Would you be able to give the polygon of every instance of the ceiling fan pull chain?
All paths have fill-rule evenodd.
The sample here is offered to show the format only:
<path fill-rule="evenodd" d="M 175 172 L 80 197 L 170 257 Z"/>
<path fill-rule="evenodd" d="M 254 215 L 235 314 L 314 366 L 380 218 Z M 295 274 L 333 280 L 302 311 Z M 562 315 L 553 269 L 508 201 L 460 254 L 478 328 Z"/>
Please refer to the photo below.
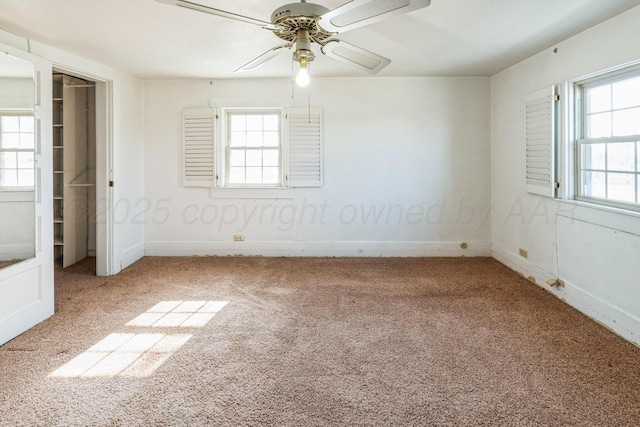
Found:
<path fill-rule="evenodd" d="M 310 95 L 311 89 L 309 86 L 308 91 L 308 123 L 311 123 L 311 108 Z"/>

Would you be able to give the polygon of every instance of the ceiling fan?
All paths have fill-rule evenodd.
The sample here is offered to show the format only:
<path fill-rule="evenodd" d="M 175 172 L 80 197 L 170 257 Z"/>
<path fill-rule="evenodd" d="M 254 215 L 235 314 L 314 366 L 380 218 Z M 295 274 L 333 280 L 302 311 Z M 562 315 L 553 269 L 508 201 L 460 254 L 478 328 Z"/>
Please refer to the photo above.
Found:
<path fill-rule="evenodd" d="M 297 84 L 304 86 L 309 83 L 308 64 L 316 58 L 310 46 L 314 42 L 318 44 L 323 54 L 337 60 L 354 65 L 372 74 L 377 73 L 391 62 L 389 59 L 344 41 L 334 38 L 336 34 L 381 21 L 396 15 L 406 13 L 429 6 L 432 0 L 352 0 L 332 10 L 318 4 L 308 3 L 304 0 L 299 3 L 286 4 L 273 11 L 270 23 L 186 0 L 156 0 L 156 1 L 257 25 L 272 32 L 287 43 L 276 46 L 239 68 L 235 72 L 251 71 L 283 52 L 285 48 L 289 49 L 295 46 L 292 59 L 300 64 L 300 71 L 296 79 Z"/>

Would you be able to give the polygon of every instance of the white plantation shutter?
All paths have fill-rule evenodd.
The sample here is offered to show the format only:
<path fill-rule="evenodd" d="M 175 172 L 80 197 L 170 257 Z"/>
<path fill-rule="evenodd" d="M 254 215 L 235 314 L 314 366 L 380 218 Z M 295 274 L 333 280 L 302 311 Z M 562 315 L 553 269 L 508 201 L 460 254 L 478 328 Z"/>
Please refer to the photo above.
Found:
<path fill-rule="evenodd" d="M 188 109 L 183 111 L 183 186 L 213 187 L 216 181 L 215 162 L 216 113 L 214 109 Z"/>
<path fill-rule="evenodd" d="M 556 192 L 555 159 L 556 119 L 556 106 L 557 98 L 555 85 L 530 93 L 526 103 L 526 183 L 528 192 L 549 197 L 554 197 Z"/>
<path fill-rule="evenodd" d="M 286 129 L 288 141 L 288 158 L 287 185 L 291 187 L 322 187 L 322 109 L 297 108 L 286 109 Z"/>

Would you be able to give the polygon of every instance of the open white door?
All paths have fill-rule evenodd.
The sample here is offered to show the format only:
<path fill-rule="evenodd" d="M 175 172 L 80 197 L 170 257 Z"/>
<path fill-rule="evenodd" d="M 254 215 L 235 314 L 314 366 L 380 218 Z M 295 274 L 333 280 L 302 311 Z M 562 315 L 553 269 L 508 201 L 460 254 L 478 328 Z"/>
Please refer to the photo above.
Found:
<path fill-rule="evenodd" d="M 26 97 L 20 95 L 21 103 L 15 108 L 10 105 L 0 105 L 0 111 L 6 114 L 35 117 L 35 138 L 31 152 L 23 147 L 21 156 L 29 157 L 32 152 L 35 159 L 34 188 L 29 218 L 25 218 L 25 226 L 15 231 L 25 231 L 33 245 L 27 256 L 23 260 L 0 269 L 0 344 L 4 343 L 54 314 L 53 247 L 52 162 L 52 99 L 51 64 L 42 59 L 0 43 L 0 56 L 16 58 L 33 64 L 33 72 L 32 86 L 28 85 L 28 77 L 11 75 L 10 67 L 2 67 L 2 71 L 9 74 L 0 77 L 4 79 L 0 88 L 15 88 L 14 83 L 19 83 L 30 89 L 30 95 Z M 3 201 L 11 196 L 10 191 L 5 184 L 5 189 L 0 189 L 0 212 L 5 213 L 11 210 L 2 205 Z M 15 91 L 10 89 L 0 95 L 0 103 L 15 96 Z M 18 166 L 16 172 L 29 180 L 27 172 Z M 0 241 L 0 247 L 4 243 L 7 248 L 16 247 L 10 242 L 4 242 Z M 6 171 L 11 168 L 9 161 L 2 165 Z M 25 192 L 27 187 L 22 187 L 19 192 Z M 31 101 L 23 102 L 30 97 Z"/>
<path fill-rule="evenodd" d="M 88 256 L 88 182 L 91 181 L 88 170 L 87 115 L 87 95 L 85 87 L 79 87 L 74 78 L 67 76 L 63 76 L 63 97 L 64 101 L 63 112 L 64 134 L 63 141 L 63 198 L 64 204 L 63 227 L 63 267 L 65 268 L 82 260 Z"/>

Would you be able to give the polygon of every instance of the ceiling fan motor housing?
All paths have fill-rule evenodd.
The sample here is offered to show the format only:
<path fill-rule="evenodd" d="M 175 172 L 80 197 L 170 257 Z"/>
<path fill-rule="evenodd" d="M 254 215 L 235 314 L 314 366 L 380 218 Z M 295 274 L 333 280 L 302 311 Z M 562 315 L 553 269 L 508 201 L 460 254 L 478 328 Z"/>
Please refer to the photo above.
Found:
<path fill-rule="evenodd" d="M 286 41 L 291 42 L 298 39 L 300 34 L 299 30 L 307 30 L 309 46 L 312 41 L 322 44 L 331 37 L 333 33 L 325 31 L 317 25 L 318 18 L 330 10 L 322 5 L 311 3 L 304 2 L 288 4 L 278 8 L 271 14 L 271 23 L 278 27 L 272 31 L 276 36 Z"/>

